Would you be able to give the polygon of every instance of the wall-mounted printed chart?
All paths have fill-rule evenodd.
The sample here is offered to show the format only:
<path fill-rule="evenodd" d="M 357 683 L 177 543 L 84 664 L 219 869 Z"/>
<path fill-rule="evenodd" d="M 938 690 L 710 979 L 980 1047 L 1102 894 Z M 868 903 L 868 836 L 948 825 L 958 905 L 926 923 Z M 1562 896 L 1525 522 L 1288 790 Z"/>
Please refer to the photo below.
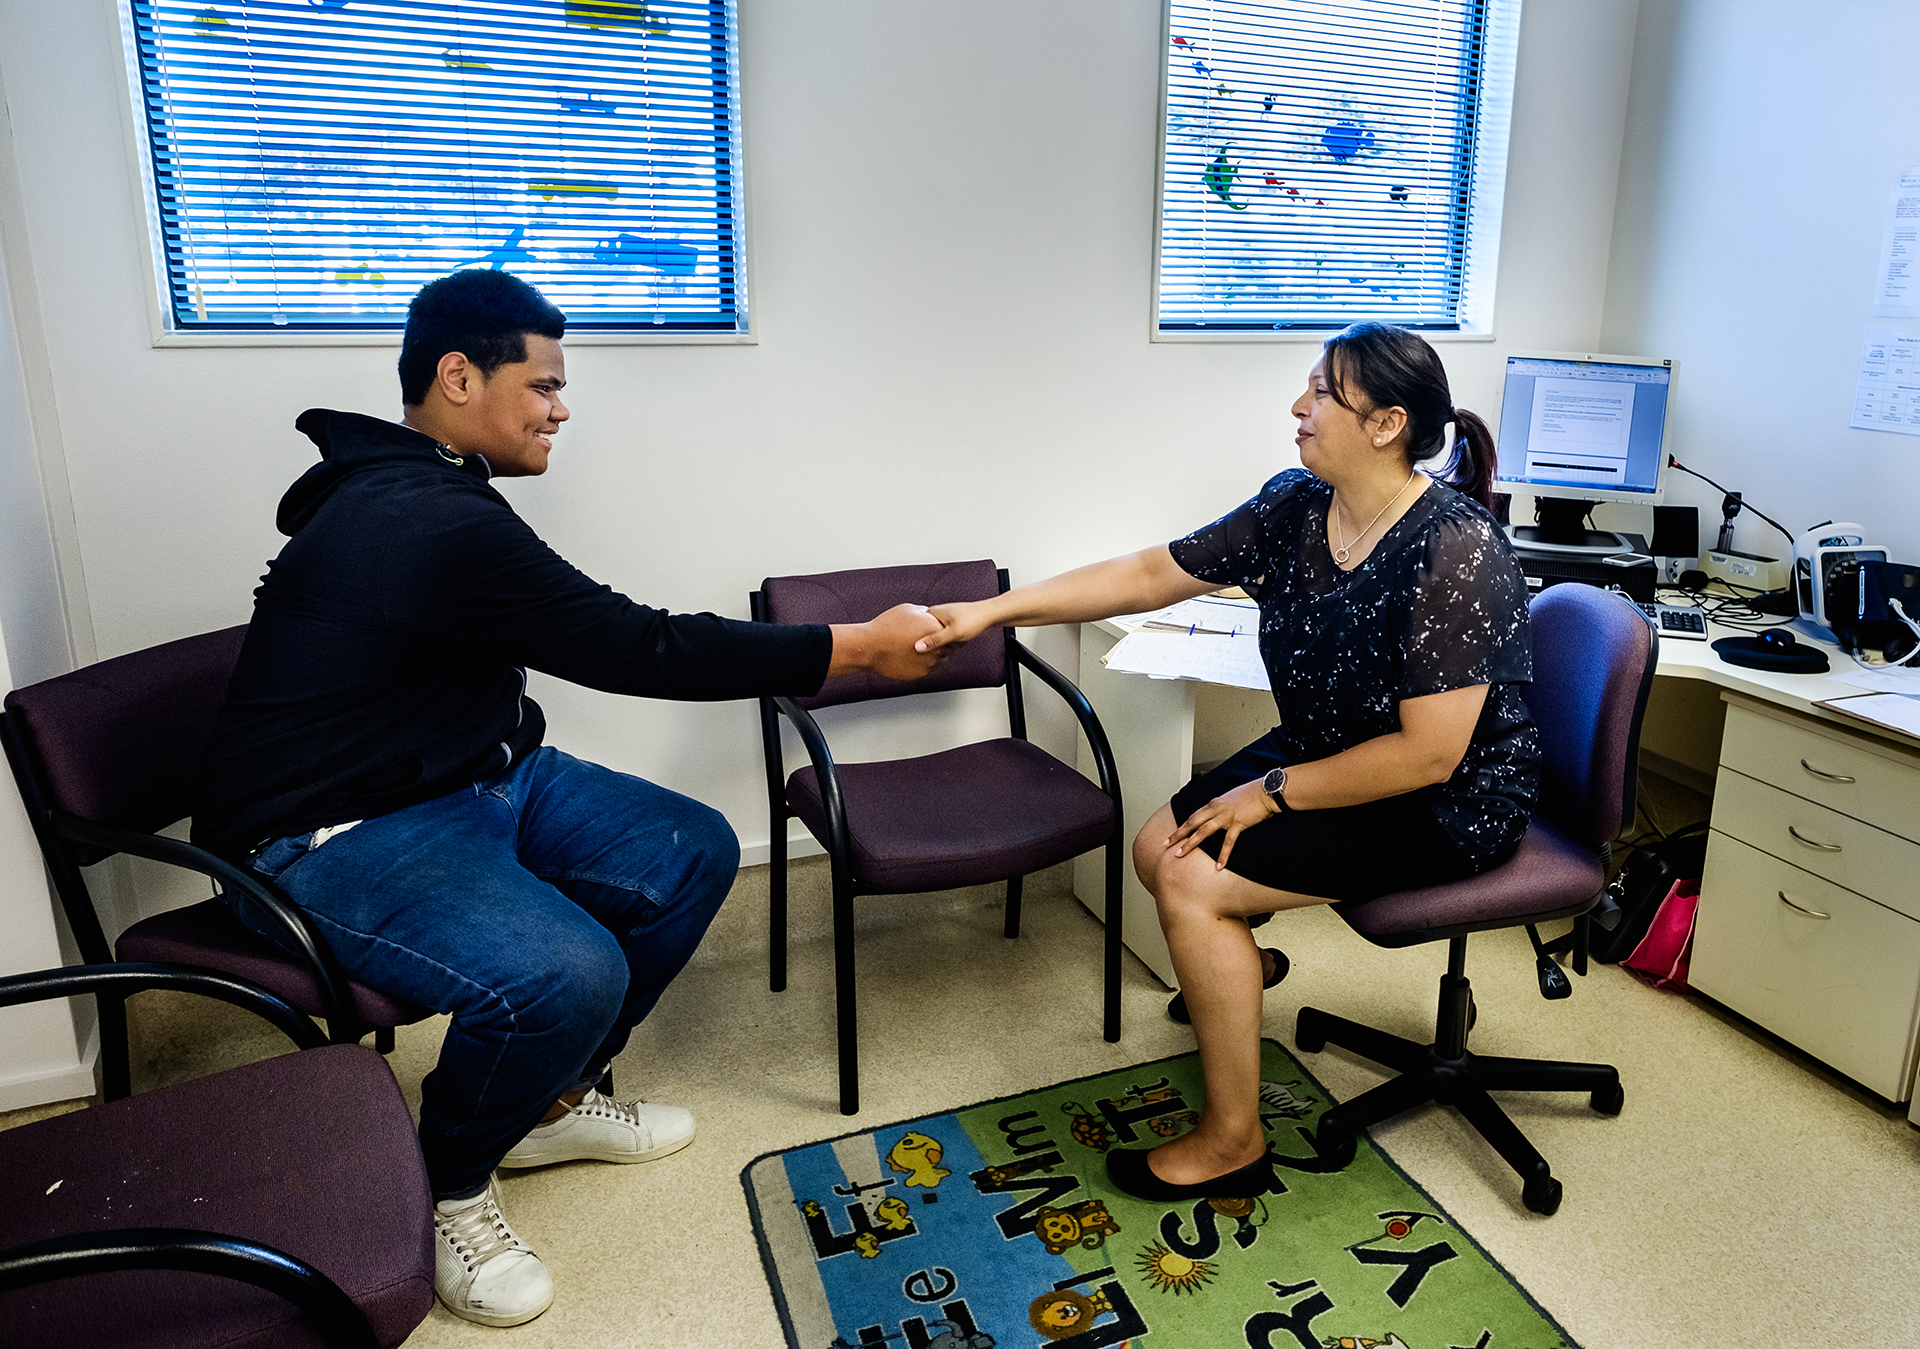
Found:
<path fill-rule="evenodd" d="M 1920 435 L 1920 328 L 1899 329 L 1867 327 L 1865 335 L 1851 423 L 1852 428 Z"/>

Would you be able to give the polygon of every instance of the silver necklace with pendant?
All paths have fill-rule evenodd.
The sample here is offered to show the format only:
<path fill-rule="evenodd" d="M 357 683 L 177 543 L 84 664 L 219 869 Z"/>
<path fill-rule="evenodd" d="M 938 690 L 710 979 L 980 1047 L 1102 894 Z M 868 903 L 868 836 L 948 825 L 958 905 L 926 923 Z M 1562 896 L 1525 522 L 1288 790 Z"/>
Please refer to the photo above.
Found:
<path fill-rule="evenodd" d="M 1360 544 L 1378 521 L 1402 496 L 1417 474 L 1417 469 L 1411 469 L 1408 478 L 1401 488 L 1354 539 L 1351 545 L 1347 543 L 1339 522 L 1343 510 L 1336 496 L 1333 506 L 1333 519 L 1337 545 L 1332 554 L 1336 563 L 1344 567 L 1350 555 L 1351 546 Z"/>

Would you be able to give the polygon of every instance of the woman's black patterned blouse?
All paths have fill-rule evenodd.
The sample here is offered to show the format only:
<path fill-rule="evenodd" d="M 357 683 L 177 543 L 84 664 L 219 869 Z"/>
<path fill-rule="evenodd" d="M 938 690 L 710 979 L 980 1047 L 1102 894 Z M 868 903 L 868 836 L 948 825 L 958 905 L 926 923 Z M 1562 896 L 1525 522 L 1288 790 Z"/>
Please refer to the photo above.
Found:
<path fill-rule="evenodd" d="M 1260 494 L 1215 523 L 1169 545 L 1175 562 L 1199 580 L 1243 586 L 1261 609 L 1260 645 L 1280 717 L 1279 741 L 1292 763 L 1318 760 L 1397 729 L 1399 701 L 1486 683 L 1490 690 L 1466 755 L 1450 781 L 1423 789 L 1438 821 L 1468 857 L 1483 867 L 1503 859 L 1517 845 L 1536 797 L 1540 755 L 1538 737 L 1520 688 L 1533 678 L 1525 580 L 1498 525 L 1479 503 L 1437 482 L 1430 485 L 1357 567 L 1343 573 L 1326 544 L 1331 487 L 1302 468 L 1271 478 Z"/>

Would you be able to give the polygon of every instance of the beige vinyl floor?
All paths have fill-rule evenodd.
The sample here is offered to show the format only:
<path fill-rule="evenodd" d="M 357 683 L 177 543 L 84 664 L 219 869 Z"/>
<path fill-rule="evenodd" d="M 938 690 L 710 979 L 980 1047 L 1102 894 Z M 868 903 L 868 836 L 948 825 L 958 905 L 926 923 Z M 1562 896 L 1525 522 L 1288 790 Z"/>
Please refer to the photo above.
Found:
<path fill-rule="evenodd" d="M 1030 879 L 1024 937 L 1003 940 L 999 888 L 861 901 L 860 950 L 864 1111 L 850 1122 L 835 1109 L 827 875 L 817 859 L 796 867 L 791 990 L 766 989 L 765 868 L 745 871 L 706 943 L 617 1064 L 618 1088 L 689 1106 L 701 1121 L 698 1141 L 669 1160 L 627 1168 L 589 1162 L 505 1175 L 507 1214 L 553 1268 L 559 1298 L 540 1320 L 510 1331 L 469 1325 L 436 1306 L 408 1346 L 646 1346 L 777 1349 L 785 1342 L 748 1222 L 738 1174 L 761 1153 L 1191 1049 L 1191 1032 L 1164 1018 L 1165 991 L 1139 962 L 1126 958 L 1123 1041 L 1110 1046 L 1099 1038 L 1098 925 L 1070 895 L 1064 867 Z M 1895 1110 L 1699 998 L 1650 990 L 1616 968 L 1599 965 L 1566 1002 L 1541 999 L 1523 931 L 1476 936 L 1468 960 L 1481 1015 L 1472 1042 L 1482 1052 L 1611 1061 L 1622 1071 L 1627 1107 L 1616 1119 L 1592 1114 L 1582 1097 L 1508 1096 L 1508 1108 L 1564 1180 L 1565 1204 L 1551 1219 L 1524 1210 L 1513 1173 L 1448 1110 L 1431 1106 L 1375 1130 L 1381 1144 L 1586 1347 L 1920 1345 L 1920 1134 Z M 1414 1037 L 1429 1033 L 1445 947 L 1378 951 L 1323 909 L 1279 917 L 1260 936 L 1292 954 L 1293 975 L 1267 997 L 1266 1033 L 1291 1049 L 1295 1009 L 1308 1003 Z M 133 1001 L 137 1087 L 149 1088 L 284 1050 L 284 1042 L 229 1007 L 153 992 Z M 441 1032 L 435 1021 L 403 1030 L 392 1065 L 414 1104 Z M 1334 1049 L 1301 1060 L 1341 1100 L 1381 1079 L 1374 1066 Z M 45 1108 L 0 1117 L 0 1126 L 45 1116 Z"/>

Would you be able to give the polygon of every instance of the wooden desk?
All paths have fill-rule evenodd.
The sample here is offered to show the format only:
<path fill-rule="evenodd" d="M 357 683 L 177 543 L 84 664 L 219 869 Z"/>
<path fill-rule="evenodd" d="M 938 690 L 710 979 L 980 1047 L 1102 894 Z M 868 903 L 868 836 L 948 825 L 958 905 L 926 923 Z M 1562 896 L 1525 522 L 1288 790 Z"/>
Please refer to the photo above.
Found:
<path fill-rule="evenodd" d="M 1812 705 L 1814 701 L 1862 691 L 1827 675 L 1779 674 L 1726 665 L 1705 641 L 1664 640 L 1642 744 L 1649 766 L 1716 797 L 1691 978 L 1699 989 L 1894 1101 L 1911 1097 L 1920 1031 L 1920 741 Z M 1271 727 L 1275 713 L 1268 693 L 1116 674 L 1100 661 L 1124 631 L 1108 622 L 1081 626 L 1080 685 L 1099 712 L 1119 763 L 1128 837 L 1201 766 L 1217 762 Z M 1128 869 L 1123 940 L 1164 983 L 1176 984 L 1150 896 Z M 1097 914 L 1100 905 L 1103 859 L 1091 853 L 1076 862 L 1075 893 Z M 1834 673 L 1851 667 L 1848 656 L 1796 624 L 1797 639 L 1827 651 Z M 1711 625 L 1711 639 L 1739 631 Z"/>

